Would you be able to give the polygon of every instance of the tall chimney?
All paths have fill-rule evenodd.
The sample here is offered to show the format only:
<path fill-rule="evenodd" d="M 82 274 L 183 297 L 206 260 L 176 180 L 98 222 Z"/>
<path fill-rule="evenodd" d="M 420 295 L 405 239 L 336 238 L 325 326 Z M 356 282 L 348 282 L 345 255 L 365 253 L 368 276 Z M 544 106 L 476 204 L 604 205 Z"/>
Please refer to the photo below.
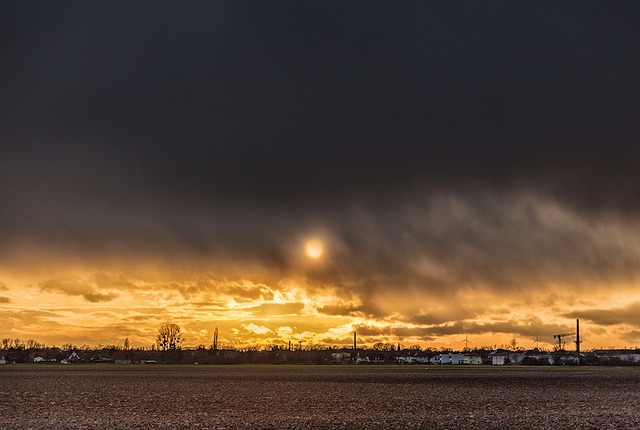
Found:
<path fill-rule="evenodd" d="M 576 363 L 579 367 L 580 363 L 580 320 L 576 318 Z"/>
<path fill-rule="evenodd" d="M 357 336 L 355 330 L 353 333 L 353 349 L 356 350 L 357 348 Z"/>

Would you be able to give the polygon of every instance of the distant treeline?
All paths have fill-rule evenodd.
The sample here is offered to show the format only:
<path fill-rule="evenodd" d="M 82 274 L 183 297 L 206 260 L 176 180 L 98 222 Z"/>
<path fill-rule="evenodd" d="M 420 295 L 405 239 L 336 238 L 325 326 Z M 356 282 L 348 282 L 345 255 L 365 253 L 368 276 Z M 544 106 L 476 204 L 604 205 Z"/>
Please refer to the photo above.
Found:
<path fill-rule="evenodd" d="M 561 351 L 547 352 L 535 349 L 527 351 L 510 351 L 503 349 L 477 349 L 455 352 L 448 350 L 423 350 L 415 347 L 409 348 L 382 349 L 366 348 L 351 349 L 347 348 L 307 348 L 289 349 L 276 346 L 265 349 L 252 348 L 242 349 L 186 348 L 157 349 L 129 348 L 114 346 L 87 348 L 76 348 L 67 344 L 67 348 L 49 347 L 31 347 L 10 345 L 9 347 L 0 349 L 0 364 L 21 363 L 103 364 L 153 364 L 157 363 L 178 364 L 347 364 L 352 363 L 375 364 L 470 364 L 571 365 L 640 365 L 640 350 L 597 350 L 581 353 L 579 361 L 574 352 Z M 501 355 L 504 359 L 496 360 Z"/>

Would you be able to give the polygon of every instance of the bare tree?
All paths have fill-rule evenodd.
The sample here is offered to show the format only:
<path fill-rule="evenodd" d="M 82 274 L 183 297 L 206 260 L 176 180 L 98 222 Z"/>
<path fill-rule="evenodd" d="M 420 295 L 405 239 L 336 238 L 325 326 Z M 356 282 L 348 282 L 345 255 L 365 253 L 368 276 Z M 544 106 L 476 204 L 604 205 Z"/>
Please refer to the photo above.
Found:
<path fill-rule="evenodd" d="M 518 343 L 517 339 L 514 338 L 510 341 L 509 346 L 512 351 L 515 351 L 517 348 Z"/>
<path fill-rule="evenodd" d="M 26 347 L 27 349 L 31 349 L 40 348 L 41 346 L 41 344 L 37 341 L 33 339 L 28 339 L 26 342 Z"/>
<path fill-rule="evenodd" d="M 157 343 L 160 350 L 166 351 L 171 350 L 175 350 L 180 348 L 184 339 L 180 327 L 176 324 L 170 323 L 172 324 L 163 324 L 158 330 L 158 334 L 156 338 Z"/>

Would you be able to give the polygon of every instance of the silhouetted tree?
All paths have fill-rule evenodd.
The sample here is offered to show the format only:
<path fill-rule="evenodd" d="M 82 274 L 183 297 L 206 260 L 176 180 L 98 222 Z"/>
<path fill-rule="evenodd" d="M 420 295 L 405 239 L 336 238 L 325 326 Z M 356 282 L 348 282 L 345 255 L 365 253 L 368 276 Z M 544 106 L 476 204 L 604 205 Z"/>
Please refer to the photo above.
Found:
<path fill-rule="evenodd" d="M 181 348 L 182 343 L 184 340 L 183 336 L 181 332 L 181 328 L 176 324 L 170 323 L 172 324 L 163 324 L 158 330 L 158 334 L 156 338 L 157 343 L 159 348 L 164 351 L 173 350 Z"/>
<path fill-rule="evenodd" d="M 132 353 L 129 340 L 130 339 L 126 338 L 125 339 L 123 343 L 123 349 L 125 353 L 125 358 L 127 359 L 131 359 Z"/>
<path fill-rule="evenodd" d="M 26 345 L 25 345 L 27 349 L 31 349 L 43 347 L 42 346 L 40 343 L 33 339 L 29 339 L 26 341 Z"/>
<path fill-rule="evenodd" d="M 181 347 L 184 340 L 180 327 L 176 324 L 164 324 L 158 329 L 158 333 L 156 340 L 159 348 L 162 352 L 163 359 L 170 363 L 176 363 L 180 361 L 182 357 Z"/>
<path fill-rule="evenodd" d="M 509 346 L 512 351 L 515 351 L 517 348 L 518 343 L 517 339 L 514 338 L 510 341 Z"/>

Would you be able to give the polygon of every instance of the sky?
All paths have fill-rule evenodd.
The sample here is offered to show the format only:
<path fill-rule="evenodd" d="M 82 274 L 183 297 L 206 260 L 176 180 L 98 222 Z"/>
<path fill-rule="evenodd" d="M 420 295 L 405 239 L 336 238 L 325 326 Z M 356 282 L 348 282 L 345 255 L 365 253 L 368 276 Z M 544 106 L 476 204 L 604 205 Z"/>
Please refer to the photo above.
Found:
<path fill-rule="evenodd" d="M 51 3 L 20 1 L 0 5 L 0 321 L 0 338 L 34 339 L 49 345 L 121 345 L 126 337 L 133 346 L 151 346 L 160 325 L 173 322 L 183 328 L 186 346 L 209 345 L 218 326 L 221 346 L 285 345 L 349 346 L 356 330 L 361 345 L 384 343 L 454 348 L 507 345 L 515 338 L 520 347 L 553 347 L 553 334 L 573 332 L 579 317 L 583 349 L 640 344 L 640 79 L 640 4 L 634 1 L 440 2 L 269 2 L 231 1 L 176 3 L 163 2 Z"/>

